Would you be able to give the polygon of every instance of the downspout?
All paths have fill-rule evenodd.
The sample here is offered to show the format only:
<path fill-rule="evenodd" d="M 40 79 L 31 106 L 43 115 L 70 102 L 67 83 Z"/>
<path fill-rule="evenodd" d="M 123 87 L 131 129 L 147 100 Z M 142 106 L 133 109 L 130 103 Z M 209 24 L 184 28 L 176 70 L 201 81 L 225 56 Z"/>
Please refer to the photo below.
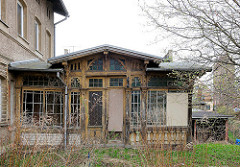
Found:
<path fill-rule="evenodd" d="M 59 24 L 64 21 L 68 19 L 67 18 L 70 16 L 68 15 L 66 16 L 64 16 L 66 17 L 61 20 L 55 23 L 54 24 L 54 57 L 56 57 L 56 25 Z"/>
<path fill-rule="evenodd" d="M 67 112 L 68 98 L 68 94 L 67 89 L 68 89 L 67 85 L 62 79 L 60 76 L 60 72 L 57 72 L 57 75 L 56 75 L 59 80 L 64 84 L 65 88 L 65 100 L 64 115 L 64 146 L 66 150 L 67 147 Z"/>

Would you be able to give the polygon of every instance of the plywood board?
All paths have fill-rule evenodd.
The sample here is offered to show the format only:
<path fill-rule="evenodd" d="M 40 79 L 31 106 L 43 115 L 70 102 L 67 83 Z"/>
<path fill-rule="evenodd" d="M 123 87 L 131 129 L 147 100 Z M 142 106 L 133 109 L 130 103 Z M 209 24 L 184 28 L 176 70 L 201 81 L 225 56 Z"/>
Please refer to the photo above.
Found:
<path fill-rule="evenodd" d="M 111 131 L 122 131 L 123 123 L 123 90 L 121 89 L 113 89 L 109 90 L 109 105 L 108 103 L 109 109 L 109 121 L 108 130 Z"/>

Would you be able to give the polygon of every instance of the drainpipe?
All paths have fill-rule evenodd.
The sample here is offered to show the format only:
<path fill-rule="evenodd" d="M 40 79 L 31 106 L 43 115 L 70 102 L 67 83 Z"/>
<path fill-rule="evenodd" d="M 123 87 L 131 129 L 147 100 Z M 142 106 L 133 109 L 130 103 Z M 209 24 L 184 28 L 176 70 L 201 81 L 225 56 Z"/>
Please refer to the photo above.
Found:
<path fill-rule="evenodd" d="M 57 72 L 57 75 L 56 75 L 59 80 L 64 84 L 65 88 L 65 100 L 64 115 L 64 144 L 66 150 L 67 147 L 67 112 L 68 98 L 68 94 L 67 89 L 68 89 L 67 85 L 62 79 L 60 76 L 60 72 Z"/>
<path fill-rule="evenodd" d="M 69 16 L 64 16 L 66 17 L 61 20 L 55 23 L 54 24 L 54 57 L 56 57 L 56 25 L 59 24 L 64 21 L 68 19 L 67 18 L 70 16 L 68 15 Z"/>

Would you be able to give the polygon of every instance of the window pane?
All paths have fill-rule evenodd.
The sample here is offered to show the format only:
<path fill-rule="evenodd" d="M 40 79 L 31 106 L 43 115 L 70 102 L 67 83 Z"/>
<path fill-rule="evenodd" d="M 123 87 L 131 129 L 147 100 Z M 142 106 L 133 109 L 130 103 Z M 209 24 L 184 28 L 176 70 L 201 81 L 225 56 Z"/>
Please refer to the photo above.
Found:
<path fill-rule="evenodd" d="M 41 121 L 41 117 L 43 113 L 43 92 L 41 91 L 30 91 L 24 90 L 23 97 L 23 109 L 22 118 L 21 120 L 25 125 L 30 124 L 35 125 L 39 125 L 40 121 Z"/>
<path fill-rule="evenodd" d="M 131 120 L 130 122 L 131 126 L 137 126 L 141 125 L 142 118 L 140 114 L 141 114 L 140 111 L 140 95 L 141 97 L 140 91 L 132 91 L 132 98 L 131 107 L 132 105 L 131 114 Z"/>
<path fill-rule="evenodd" d="M 20 3 L 19 1 L 17 4 L 17 12 L 18 26 L 18 34 L 23 37 L 23 8 L 21 4 Z"/>
<path fill-rule="evenodd" d="M 102 79 L 89 79 L 89 87 L 101 87 L 104 85 L 102 83 Z"/>
<path fill-rule="evenodd" d="M 123 86 L 123 78 L 110 78 L 110 86 Z"/>
<path fill-rule="evenodd" d="M 148 103 L 147 120 L 147 125 L 159 126 L 160 125 L 166 125 L 166 96 L 163 92 L 157 91 L 148 91 Z"/>
<path fill-rule="evenodd" d="M 92 92 L 93 91 L 89 92 L 89 125 L 92 126 L 101 126 L 102 124 L 102 92 L 100 91 L 96 91 Z"/>
<path fill-rule="evenodd" d="M 72 127 L 80 127 L 80 92 L 72 92 L 71 95 L 71 111 L 69 119 L 69 126 Z"/>

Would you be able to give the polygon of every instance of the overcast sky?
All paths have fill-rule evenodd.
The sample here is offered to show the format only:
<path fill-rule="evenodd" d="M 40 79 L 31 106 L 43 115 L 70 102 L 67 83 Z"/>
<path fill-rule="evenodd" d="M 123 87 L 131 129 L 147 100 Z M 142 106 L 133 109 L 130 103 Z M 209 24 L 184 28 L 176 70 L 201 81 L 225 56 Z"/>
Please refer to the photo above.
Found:
<path fill-rule="evenodd" d="M 67 20 L 57 25 L 56 30 L 56 54 L 62 56 L 64 49 L 70 49 L 71 52 L 80 50 L 104 44 L 108 44 L 126 48 L 151 54 L 157 55 L 163 57 L 169 47 L 167 40 L 155 43 L 156 32 L 151 30 L 154 29 L 147 26 L 147 20 L 144 16 L 138 4 L 138 0 L 63 0 L 69 12 L 70 16 Z M 58 17 L 55 22 L 59 19 Z"/>

